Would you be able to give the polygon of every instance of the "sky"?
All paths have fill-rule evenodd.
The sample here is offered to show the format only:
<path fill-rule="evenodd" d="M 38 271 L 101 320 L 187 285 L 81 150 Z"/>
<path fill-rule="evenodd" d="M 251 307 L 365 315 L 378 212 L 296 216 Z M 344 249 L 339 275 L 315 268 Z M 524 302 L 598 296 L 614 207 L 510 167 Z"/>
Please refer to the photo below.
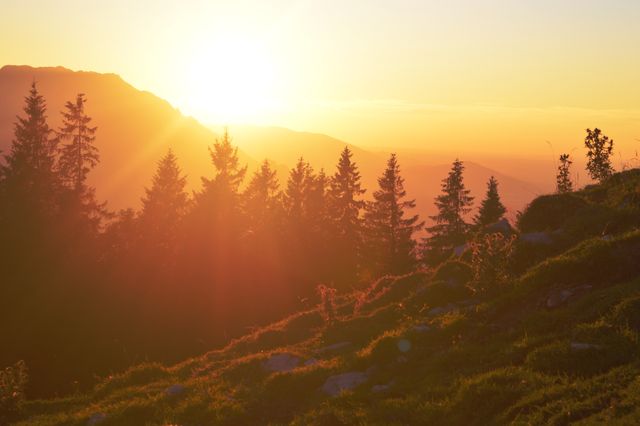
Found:
<path fill-rule="evenodd" d="M 586 127 L 600 127 L 617 142 L 620 158 L 631 158 L 640 144 L 640 3 L 636 0 L 481 0 L 321 0 L 237 0 L 233 1 L 165 0 L 57 0 L 1 0 L 0 29 L 0 65 L 64 66 L 72 69 L 117 73 L 137 88 L 155 93 L 206 124 L 250 123 L 325 133 L 365 147 L 393 147 L 518 155 L 546 155 L 552 145 L 555 151 L 571 151 L 581 147 Z"/>

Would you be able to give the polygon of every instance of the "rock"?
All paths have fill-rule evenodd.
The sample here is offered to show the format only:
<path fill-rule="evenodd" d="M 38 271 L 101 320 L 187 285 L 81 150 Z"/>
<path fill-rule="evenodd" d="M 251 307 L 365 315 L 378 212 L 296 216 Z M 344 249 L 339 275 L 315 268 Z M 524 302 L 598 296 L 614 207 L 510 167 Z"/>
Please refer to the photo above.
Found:
<path fill-rule="evenodd" d="M 449 305 L 439 307 L 435 307 L 429 310 L 427 314 L 427 315 L 432 316 L 438 316 L 449 312 L 455 309 L 455 306 L 451 304 L 447 304 Z"/>
<path fill-rule="evenodd" d="M 186 390 L 185 386 L 184 386 L 180 384 L 174 384 L 165 389 L 164 393 L 168 396 L 175 396 L 183 394 Z"/>
<path fill-rule="evenodd" d="M 351 345 L 351 342 L 347 341 L 343 341 L 345 342 L 340 342 L 333 344 L 320 348 L 315 352 L 320 353 L 335 351 L 346 347 Z"/>
<path fill-rule="evenodd" d="M 374 385 L 371 390 L 372 392 L 377 393 L 384 392 L 389 390 L 391 386 L 390 384 L 380 384 L 378 385 Z"/>
<path fill-rule="evenodd" d="M 342 391 L 350 390 L 367 381 L 368 375 L 362 372 L 350 372 L 332 376 L 331 376 L 326 380 L 322 387 L 323 392 L 331 396 L 338 396 Z"/>
<path fill-rule="evenodd" d="M 465 242 L 465 244 L 454 247 L 453 252 L 453 254 L 457 257 L 461 257 L 468 248 L 468 246 Z"/>
<path fill-rule="evenodd" d="M 286 372 L 290 371 L 294 369 L 298 366 L 300 362 L 299 358 L 288 353 L 273 354 L 269 359 L 265 361 L 264 366 L 265 369 L 272 372 Z"/>
<path fill-rule="evenodd" d="M 570 346 L 571 350 L 575 351 L 579 351 L 593 349 L 601 349 L 601 347 L 602 346 L 593 344 L 577 342 L 571 342 Z"/>
<path fill-rule="evenodd" d="M 90 426 L 96 425 L 102 422 L 107 418 L 106 414 L 102 413 L 95 413 L 88 420 L 86 425 Z"/>
<path fill-rule="evenodd" d="M 423 333 L 428 331 L 432 328 L 429 325 L 425 324 L 418 324 L 413 327 L 414 330 L 420 333 Z"/>
<path fill-rule="evenodd" d="M 615 238 L 610 234 L 606 234 L 608 235 L 604 235 L 600 238 L 604 241 L 611 241 Z"/>
<path fill-rule="evenodd" d="M 551 237 L 548 233 L 544 232 L 535 232 L 531 233 L 527 233 L 520 236 L 521 241 L 533 244 L 538 244 L 549 245 L 553 243 L 553 241 Z"/>
<path fill-rule="evenodd" d="M 499 219 L 499 221 L 487 226 L 486 231 L 490 233 L 500 233 L 506 236 L 513 234 L 513 228 L 509 222 L 506 218 Z"/>
<path fill-rule="evenodd" d="M 318 364 L 319 361 L 315 358 L 311 358 L 304 362 L 304 366 L 313 366 L 317 364 Z"/>
<path fill-rule="evenodd" d="M 560 291 L 552 292 L 548 297 L 546 301 L 546 307 L 549 309 L 554 309 L 565 304 L 568 300 L 574 293 L 572 290 L 565 290 Z"/>
<path fill-rule="evenodd" d="M 412 346 L 411 342 L 409 340 L 405 339 L 400 339 L 397 343 L 398 350 L 401 352 L 405 353 L 410 351 Z"/>

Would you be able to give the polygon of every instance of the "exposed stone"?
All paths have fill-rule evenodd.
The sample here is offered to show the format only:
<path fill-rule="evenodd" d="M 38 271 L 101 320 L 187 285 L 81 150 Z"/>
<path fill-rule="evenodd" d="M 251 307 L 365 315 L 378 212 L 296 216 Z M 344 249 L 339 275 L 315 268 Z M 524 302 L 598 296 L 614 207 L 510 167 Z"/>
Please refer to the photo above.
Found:
<path fill-rule="evenodd" d="M 420 333 L 423 333 L 428 331 L 432 328 L 429 325 L 425 324 L 418 324 L 413 327 L 413 329 L 416 331 Z"/>
<path fill-rule="evenodd" d="M 397 343 L 398 350 L 404 353 L 409 352 L 411 349 L 412 345 L 410 341 L 406 339 L 400 339 Z"/>
<path fill-rule="evenodd" d="M 340 342 L 333 344 L 320 348 L 315 352 L 319 353 L 330 352 L 339 350 L 351 345 L 351 342 L 347 341 L 343 341 L 345 342 Z"/>
<path fill-rule="evenodd" d="M 553 243 L 553 240 L 549 234 L 545 232 L 535 232 L 531 233 L 528 233 L 520 235 L 520 239 L 521 241 L 533 244 L 538 244 L 549 245 Z"/>
<path fill-rule="evenodd" d="M 353 389 L 359 385 L 367 381 L 368 375 L 362 372 L 350 372 L 332 376 L 331 376 L 326 380 L 322 387 L 323 392 L 331 396 L 338 396 L 341 392 Z"/>
<path fill-rule="evenodd" d="M 176 396 L 184 393 L 186 389 L 183 385 L 179 384 L 174 384 L 165 389 L 165 395 L 170 396 Z"/>
<path fill-rule="evenodd" d="M 278 353 L 280 354 L 275 354 L 265 361 L 264 366 L 265 369 L 272 372 L 287 372 L 292 370 L 299 366 L 300 360 L 299 358 L 288 353 Z"/>
<path fill-rule="evenodd" d="M 468 248 L 468 246 L 465 242 L 465 244 L 457 246 L 453 248 L 453 254 L 457 257 L 461 257 Z"/>
<path fill-rule="evenodd" d="M 106 414 L 102 413 L 95 413 L 88 420 L 86 425 L 90 426 L 96 425 L 102 422 L 107 418 Z"/>
<path fill-rule="evenodd" d="M 429 310 L 427 314 L 430 316 L 438 316 L 449 312 L 455 309 L 455 305 L 449 304 L 445 306 L 435 307 Z"/>
<path fill-rule="evenodd" d="M 506 236 L 510 235 L 514 232 L 513 228 L 509 222 L 506 218 L 503 218 L 498 221 L 486 227 L 486 231 L 490 233 L 501 233 Z"/>
<path fill-rule="evenodd" d="M 317 364 L 318 364 L 319 361 L 315 358 L 310 358 L 304 362 L 304 366 L 313 366 Z"/>
<path fill-rule="evenodd" d="M 570 297 L 574 294 L 573 291 L 564 289 L 566 290 L 556 291 L 549 295 L 546 301 L 546 307 L 549 309 L 554 309 L 566 303 Z"/>
<path fill-rule="evenodd" d="M 389 390 L 391 386 L 390 384 L 377 384 L 379 385 L 374 385 L 371 390 L 372 392 L 377 393 L 384 392 Z"/>
<path fill-rule="evenodd" d="M 571 350 L 575 351 L 579 351 L 593 349 L 601 349 L 601 347 L 602 346 L 593 344 L 577 342 L 571 342 L 570 346 Z"/>

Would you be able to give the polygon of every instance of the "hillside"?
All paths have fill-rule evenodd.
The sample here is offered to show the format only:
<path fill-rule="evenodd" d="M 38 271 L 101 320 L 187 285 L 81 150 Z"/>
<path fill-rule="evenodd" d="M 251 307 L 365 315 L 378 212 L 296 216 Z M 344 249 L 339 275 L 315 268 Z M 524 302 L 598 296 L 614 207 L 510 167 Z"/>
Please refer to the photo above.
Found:
<path fill-rule="evenodd" d="M 535 199 L 519 220 L 520 232 L 510 266 L 511 278 L 504 284 L 479 294 L 471 291 L 462 265 L 455 260 L 435 271 L 419 271 L 405 276 L 382 278 L 363 293 L 352 294 L 337 300 L 335 312 L 316 309 L 299 313 L 230 343 L 227 347 L 169 367 L 147 363 L 103 380 L 92 392 L 55 400 L 26 402 L 20 425 L 116 425 L 295 424 L 300 425 L 379 424 L 570 424 L 637 424 L 640 420 L 640 362 L 640 314 L 640 169 L 616 174 L 602 185 L 593 185 L 572 194 L 550 195 Z"/>

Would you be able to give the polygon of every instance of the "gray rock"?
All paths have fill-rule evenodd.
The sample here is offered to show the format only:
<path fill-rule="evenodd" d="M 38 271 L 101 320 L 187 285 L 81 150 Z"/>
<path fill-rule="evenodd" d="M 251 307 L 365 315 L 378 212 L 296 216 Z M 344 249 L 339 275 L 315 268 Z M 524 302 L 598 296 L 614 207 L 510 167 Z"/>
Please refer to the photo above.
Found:
<path fill-rule="evenodd" d="M 592 349 L 601 349 L 601 347 L 602 346 L 593 344 L 577 342 L 571 342 L 570 345 L 570 349 L 574 351 L 580 351 Z"/>
<path fill-rule="evenodd" d="M 104 421 L 107 417 L 107 415 L 103 413 L 94 413 L 87 421 L 87 425 L 90 426 L 96 425 Z"/>
<path fill-rule="evenodd" d="M 185 386 L 184 386 L 180 384 L 174 384 L 165 389 L 165 395 L 170 396 L 175 396 L 183 394 L 186 390 Z"/>
<path fill-rule="evenodd" d="M 374 385 L 371 390 L 372 392 L 377 393 L 384 392 L 389 390 L 391 386 L 390 384 L 380 384 L 378 385 Z"/>
<path fill-rule="evenodd" d="M 508 236 L 513 233 L 513 228 L 509 222 L 506 218 L 502 218 L 502 219 L 486 227 L 486 231 L 492 233 L 501 233 Z"/>
<path fill-rule="evenodd" d="M 536 244 L 549 245 L 553 243 L 553 240 L 549 234 L 545 232 L 534 232 L 532 233 L 528 233 L 520 235 L 520 240 L 527 243 Z"/>
<path fill-rule="evenodd" d="M 332 376 L 331 376 L 326 380 L 322 387 L 323 392 L 331 396 L 338 396 L 341 392 L 353 389 L 359 385 L 367 381 L 368 375 L 362 372 L 350 372 Z"/>
<path fill-rule="evenodd" d="M 546 307 L 549 309 L 554 309 L 565 304 L 574 293 L 572 290 L 564 290 L 556 291 L 551 293 L 547 298 L 546 303 Z"/>
<path fill-rule="evenodd" d="M 288 353 L 282 353 L 278 354 L 275 354 L 265 361 L 264 366 L 265 369 L 272 372 L 287 372 L 292 370 L 299 366 L 300 360 L 299 358 Z"/>
<path fill-rule="evenodd" d="M 399 339 L 397 343 L 398 350 L 403 353 L 407 353 L 411 350 L 412 344 L 408 339 Z"/>
<path fill-rule="evenodd" d="M 315 352 L 319 353 L 330 352 L 339 350 L 351 345 L 351 342 L 347 341 L 343 341 L 345 342 L 340 342 L 333 344 L 320 348 Z"/>
<path fill-rule="evenodd" d="M 468 249 L 468 246 L 465 242 L 465 244 L 454 247 L 453 252 L 454 255 L 458 257 L 462 256 L 467 249 Z"/>
<path fill-rule="evenodd" d="M 455 305 L 449 304 L 445 306 L 435 307 L 433 308 L 428 311 L 427 315 L 432 316 L 438 316 L 452 311 L 455 309 Z"/>
<path fill-rule="evenodd" d="M 313 366 L 317 364 L 318 364 L 319 361 L 315 358 L 311 358 L 304 362 L 304 366 Z"/>
<path fill-rule="evenodd" d="M 420 333 L 423 333 L 428 331 L 432 328 L 429 325 L 425 324 L 418 324 L 413 327 L 413 329 L 416 331 Z"/>

